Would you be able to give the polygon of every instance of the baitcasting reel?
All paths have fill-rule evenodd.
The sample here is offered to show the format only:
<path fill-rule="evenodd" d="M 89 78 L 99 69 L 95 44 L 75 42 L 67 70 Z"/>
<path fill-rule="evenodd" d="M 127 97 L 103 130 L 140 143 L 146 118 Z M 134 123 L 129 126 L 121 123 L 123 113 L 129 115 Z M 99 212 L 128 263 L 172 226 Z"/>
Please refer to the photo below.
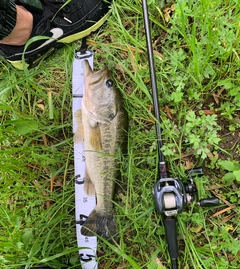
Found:
<path fill-rule="evenodd" d="M 197 187 L 192 179 L 198 176 L 202 176 L 203 174 L 202 168 L 196 168 L 198 169 L 193 169 L 188 172 L 189 179 L 188 183 L 184 184 L 183 182 L 178 179 L 174 178 L 162 178 L 155 184 L 154 189 L 154 193 L 155 203 L 158 213 L 164 216 L 163 221 L 165 229 L 168 246 L 168 249 L 173 269 L 178 269 L 178 246 L 177 242 L 176 221 L 176 215 L 182 212 L 186 205 L 192 202 L 196 199 L 197 191 Z M 204 207 L 215 206 L 219 204 L 218 198 L 214 197 L 200 200 L 197 204 Z"/>
<path fill-rule="evenodd" d="M 155 204 L 157 209 L 158 213 L 167 216 L 175 216 L 183 211 L 184 207 L 192 202 L 196 199 L 197 191 L 197 187 L 192 179 L 198 176 L 202 176 L 203 174 L 202 168 L 191 169 L 188 173 L 189 177 L 188 183 L 184 184 L 179 179 L 173 178 L 162 178 L 155 184 L 154 189 Z M 205 207 L 215 206 L 218 205 L 219 201 L 216 197 L 203 199 L 198 202 L 198 205 Z"/>
<path fill-rule="evenodd" d="M 155 185 L 154 190 L 155 202 L 157 210 L 159 214 L 163 214 L 166 216 L 174 216 L 182 212 L 183 211 L 183 207 L 188 203 L 189 203 L 194 200 L 193 199 L 194 192 L 190 194 L 186 192 L 186 189 L 184 185 L 180 180 L 173 178 L 161 178 Z M 193 185 L 193 191 L 195 191 L 195 185 Z"/>

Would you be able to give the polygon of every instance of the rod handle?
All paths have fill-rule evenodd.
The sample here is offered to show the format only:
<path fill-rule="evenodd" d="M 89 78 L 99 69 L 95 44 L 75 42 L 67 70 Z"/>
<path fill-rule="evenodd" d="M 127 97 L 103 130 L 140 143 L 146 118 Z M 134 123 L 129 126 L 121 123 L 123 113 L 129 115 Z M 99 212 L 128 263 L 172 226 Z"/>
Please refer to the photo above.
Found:
<path fill-rule="evenodd" d="M 172 263 L 174 269 L 176 268 L 177 269 L 178 248 L 177 237 L 176 224 L 177 220 L 176 217 L 165 217 L 163 221 L 168 245 L 168 249 L 169 253 Z M 175 265 L 175 266 L 173 265 L 174 263 Z"/>

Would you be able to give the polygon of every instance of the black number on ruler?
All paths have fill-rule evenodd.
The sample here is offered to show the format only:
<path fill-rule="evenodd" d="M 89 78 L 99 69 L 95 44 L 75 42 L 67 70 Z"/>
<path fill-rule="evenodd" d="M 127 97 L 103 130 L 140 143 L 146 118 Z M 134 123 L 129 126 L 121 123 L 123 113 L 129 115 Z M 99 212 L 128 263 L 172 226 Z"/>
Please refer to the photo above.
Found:
<path fill-rule="evenodd" d="M 85 177 L 82 178 L 80 174 L 79 174 L 75 176 L 75 183 L 78 184 L 84 184 L 85 178 Z"/>
<path fill-rule="evenodd" d="M 92 259 L 96 257 L 95 256 L 90 254 L 86 254 L 86 255 L 81 253 L 80 256 L 80 260 L 84 262 L 88 262 L 94 260 Z"/>
<path fill-rule="evenodd" d="M 87 219 L 89 217 L 87 215 L 81 214 L 80 215 L 80 220 L 75 222 L 77 223 L 75 224 L 78 224 L 83 225 Z"/>
<path fill-rule="evenodd" d="M 84 203 L 88 202 L 88 198 L 87 197 L 83 197 L 83 203 Z"/>
<path fill-rule="evenodd" d="M 82 156 L 82 162 L 85 162 L 85 158 L 86 160 L 85 156 Z"/>

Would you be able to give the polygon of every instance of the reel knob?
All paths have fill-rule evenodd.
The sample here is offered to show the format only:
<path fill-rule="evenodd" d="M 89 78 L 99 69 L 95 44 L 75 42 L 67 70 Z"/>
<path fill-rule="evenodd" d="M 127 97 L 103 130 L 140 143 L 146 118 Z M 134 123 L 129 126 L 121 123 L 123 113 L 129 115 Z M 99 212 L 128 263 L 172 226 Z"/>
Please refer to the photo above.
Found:
<path fill-rule="evenodd" d="M 219 199 L 215 197 L 211 197 L 213 198 L 208 198 L 199 200 L 198 205 L 204 207 L 210 207 L 219 205 Z"/>

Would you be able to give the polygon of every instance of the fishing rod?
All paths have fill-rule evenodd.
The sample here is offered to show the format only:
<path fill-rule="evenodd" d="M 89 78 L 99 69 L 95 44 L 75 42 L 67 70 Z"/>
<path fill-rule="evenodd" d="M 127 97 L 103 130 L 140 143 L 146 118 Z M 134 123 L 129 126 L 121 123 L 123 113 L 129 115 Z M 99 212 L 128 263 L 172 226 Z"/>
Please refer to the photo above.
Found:
<path fill-rule="evenodd" d="M 163 145 L 161 134 L 160 121 L 159 107 L 157 86 L 154 62 L 154 60 L 149 21 L 147 0 L 142 0 L 142 5 L 146 38 L 148 57 L 150 75 L 151 81 L 154 112 L 156 121 L 155 125 L 156 129 L 159 163 L 158 164 L 159 176 L 160 178 L 154 186 L 154 193 L 155 205 L 158 213 L 163 216 L 163 222 L 165 230 L 169 254 L 171 261 L 172 269 L 179 269 L 178 260 L 178 254 L 177 231 L 176 227 L 177 219 L 177 215 L 183 211 L 184 206 L 194 201 L 197 195 L 197 189 L 193 179 L 203 175 L 203 171 L 202 168 L 198 168 L 188 171 L 188 182 L 186 183 L 176 178 L 172 178 L 168 177 L 165 158 L 161 149 Z M 215 197 L 209 198 L 200 200 L 197 204 L 203 207 L 215 206 L 219 204 L 219 200 Z"/>
<path fill-rule="evenodd" d="M 150 75 L 152 86 L 152 94 L 153 98 L 154 112 L 156 120 L 157 121 L 155 125 L 156 131 L 158 148 L 159 160 L 159 167 L 160 177 L 165 178 L 167 178 L 167 174 L 166 167 L 165 158 L 161 150 L 160 149 L 162 148 L 163 144 L 161 134 L 160 120 L 159 107 L 157 88 L 156 77 L 154 63 L 153 51 L 152 47 L 151 34 L 149 24 L 148 12 L 147 1 L 143 0 L 142 4 L 143 4 L 144 23 L 145 27 L 147 45 L 148 55 L 149 61 Z"/>

